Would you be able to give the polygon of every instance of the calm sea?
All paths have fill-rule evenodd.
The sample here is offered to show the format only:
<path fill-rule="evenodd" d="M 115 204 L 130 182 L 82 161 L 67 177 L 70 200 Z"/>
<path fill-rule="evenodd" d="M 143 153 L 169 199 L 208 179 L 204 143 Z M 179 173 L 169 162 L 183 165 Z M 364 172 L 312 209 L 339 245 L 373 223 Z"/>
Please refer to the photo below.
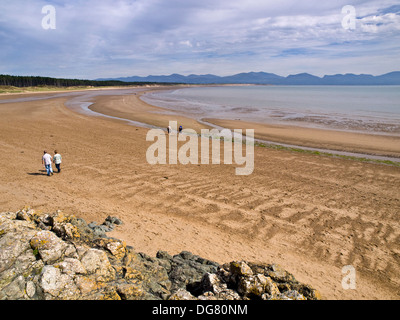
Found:
<path fill-rule="evenodd" d="M 151 104 L 170 109 L 172 113 L 186 114 L 200 119 L 209 118 L 217 118 L 268 123 L 280 123 L 345 130 L 360 131 L 370 131 L 382 133 L 400 134 L 400 86 L 218 86 L 214 87 L 197 87 L 150 93 L 144 96 L 143 100 Z"/>

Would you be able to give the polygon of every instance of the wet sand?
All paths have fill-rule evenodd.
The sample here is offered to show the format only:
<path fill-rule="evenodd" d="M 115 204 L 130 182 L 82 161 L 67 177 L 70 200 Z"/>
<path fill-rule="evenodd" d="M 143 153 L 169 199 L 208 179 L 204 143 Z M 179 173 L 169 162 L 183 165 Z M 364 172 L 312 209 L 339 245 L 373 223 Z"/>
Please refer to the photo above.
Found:
<path fill-rule="evenodd" d="M 186 250 L 220 263 L 243 259 L 259 262 L 280 264 L 298 279 L 319 289 L 325 299 L 399 299 L 400 271 L 400 231 L 398 217 L 400 210 L 400 167 L 368 163 L 265 148 L 255 147 L 255 170 L 251 176 L 235 176 L 235 165 L 149 165 L 146 160 L 146 150 L 153 143 L 145 141 L 148 129 L 128 125 L 121 121 L 86 115 L 64 107 L 70 97 L 64 97 L 37 101 L 0 104 L 0 211 L 17 210 L 26 205 L 45 211 L 60 210 L 101 224 L 108 215 L 120 217 L 124 223 L 109 235 L 122 239 L 140 251 L 154 256 L 158 250 L 167 250 L 171 255 Z M 169 120 L 178 120 L 186 128 L 201 129 L 203 125 L 185 116 L 160 114 L 161 109 L 150 107 L 133 94 L 128 96 L 104 96 L 93 99 L 91 109 L 114 115 L 154 123 L 166 128 Z M 41 164 L 42 153 L 45 148 L 52 152 L 56 148 L 63 156 L 62 173 L 47 177 Z M 350 264 L 356 268 L 356 290 L 344 290 L 341 284 L 343 276 L 342 267 Z M 394 143 L 386 146 L 382 152 L 399 152 Z M 366 146 L 364 141 L 358 145 L 359 151 Z M 280 136 L 277 128 L 274 134 Z"/>
<path fill-rule="evenodd" d="M 370 155 L 378 155 L 398 158 L 400 163 L 400 136 L 370 134 L 355 132 L 337 131 L 333 130 L 302 127 L 291 125 L 275 125 L 250 122 L 246 122 L 234 120 L 208 119 L 204 119 L 208 122 L 225 128 L 234 129 L 254 129 L 256 138 L 269 141 L 300 146 L 324 149 L 334 152 L 335 150 Z"/>
<path fill-rule="evenodd" d="M 98 102 L 91 106 L 90 109 L 97 112 L 117 117 L 124 118 L 155 125 L 164 128 L 168 126 L 169 119 L 177 120 L 185 128 L 190 128 L 195 130 L 200 133 L 200 128 L 212 128 L 213 125 L 231 129 L 255 129 L 255 139 L 299 146 L 341 151 L 371 155 L 377 155 L 397 158 L 400 162 L 400 136 L 387 134 L 375 134 L 304 127 L 294 125 L 272 124 L 249 122 L 235 120 L 213 119 L 206 119 L 200 123 L 186 115 L 150 105 L 139 98 L 148 91 L 142 91 L 133 96 L 123 97 L 113 97 L 111 100 L 106 97 L 99 97 L 94 101 Z M 103 99 L 108 99 L 106 104 Z"/>

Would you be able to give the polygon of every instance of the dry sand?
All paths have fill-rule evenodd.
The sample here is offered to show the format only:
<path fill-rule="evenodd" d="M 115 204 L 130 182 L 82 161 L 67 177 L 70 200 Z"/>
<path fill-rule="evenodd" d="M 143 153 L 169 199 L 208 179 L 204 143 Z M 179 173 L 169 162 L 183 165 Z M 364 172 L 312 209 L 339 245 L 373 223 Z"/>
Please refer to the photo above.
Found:
<path fill-rule="evenodd" d="M 255 148 L 255 172 L 249 176 L 235 176 L 235 165 L 149 165 L 146 160 L 146 150 L 153 142 L 146 142 L 147 129 L 134 127 L 119 121 L 80 114 L 63 106 L 68 97 L 29 102 L 0 104 L 0 211 L 18 210 L 27 205 L 47 212 L 59 209 L 87 220 L 101 223 L 109 215 L 120 217 L 125 222 L 110 235 L 124 240 L 138 250 L 154 256 L 158 250 L 167 250 L 171 255 L 186 250 L 221 263 L 242 259 L 259 262 L 280 264 L 298 279 L 319 289 L 325 299 L 400 299 L 400 273 L 400 232 L 398 216 L 400 207 L 400 168 L 396 167 L 264 148 Z M 165 127 L 169 120 L 178 120 L 186 127 L 197 129 L 203 127 L 193 120 L 180 116 L 160 116 L 155 108 L 147 109 L 148 105 L 132 95 L 123 97 L 99 97 L 95 102 L 94 109 L 142 120 L 151 121 Z M 41 164 L 42 153 L 45 148 L 52 152 L 56 148 L 63 156 L 62 173 L 47 178 Z M 356 290 L 343 290 L 342 285 L 342 266 L 351 265 L 357 269 Z M 396 151 L 396 144 L 385 150 Z M 121 99 L 125 99 L 125 105 L 121 106 Z"/>

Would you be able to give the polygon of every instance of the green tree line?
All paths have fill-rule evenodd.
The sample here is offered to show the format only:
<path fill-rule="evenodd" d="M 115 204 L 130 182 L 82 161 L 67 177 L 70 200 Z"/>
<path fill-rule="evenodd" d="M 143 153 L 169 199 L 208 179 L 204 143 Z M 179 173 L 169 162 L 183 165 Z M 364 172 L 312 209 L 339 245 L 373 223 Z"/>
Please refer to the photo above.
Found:
<path fill-rule="evenodd" d="M 157 84 L 150 82 L 126 82 L 114 80 L 91 80 L 69 79 L 57 78 L 34 76 L 18 76 L 6 75 L 0 74 L 0 86 L 28 87 L 41 86 L 69 87 L 80 86 L 92 86 L 96 87 L 109 86 L 121 86 L 134 85 L 136 86 L 152 84 Z M 172 83 L 168 83 L 169 85 Z"/>

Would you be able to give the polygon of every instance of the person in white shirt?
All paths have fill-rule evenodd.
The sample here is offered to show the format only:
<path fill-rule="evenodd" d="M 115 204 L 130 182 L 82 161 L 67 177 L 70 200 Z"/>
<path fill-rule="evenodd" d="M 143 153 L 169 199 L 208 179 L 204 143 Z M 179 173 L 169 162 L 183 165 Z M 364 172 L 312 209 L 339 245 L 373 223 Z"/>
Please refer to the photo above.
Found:
<path fill-rule="evenodd" d="M 54 152 L 55 154 L 53 158 L 53 162 L 54 162 L 56 167 L 58 171 L 59 174 L 61 170 L 60 166 L 62 161 L 62 157 L 61 156 L 57 151 L 56 149 Z"/>
<path fill-rule="evenodd" d="M 45 166 L 47 173 L 48 176 L 53 175 L 52 163 L 52 156 L 45 151 L 44 150 L 44 154 L 42 158 L 42 164 Z"/>

